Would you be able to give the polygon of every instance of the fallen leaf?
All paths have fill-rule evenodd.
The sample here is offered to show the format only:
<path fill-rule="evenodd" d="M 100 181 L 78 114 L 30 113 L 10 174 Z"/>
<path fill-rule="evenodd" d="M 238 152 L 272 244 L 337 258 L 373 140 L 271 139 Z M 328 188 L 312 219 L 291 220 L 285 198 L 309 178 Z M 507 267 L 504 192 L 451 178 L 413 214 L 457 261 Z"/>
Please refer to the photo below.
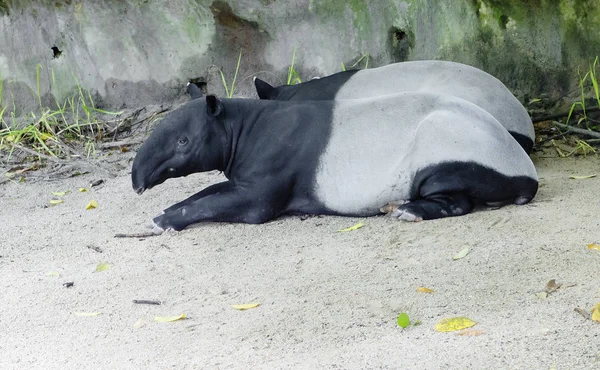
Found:
<path fill-rule="evenodd" d="M 442 320 L 435 325 L 435 330 L 441 332 L 449 332 L 458 331 L 464 329 L 469 328 L 477 324 L 477 323 L 468 318 L 464 317 L 453 317 L 455 318 L 450 318 Z"/>
<path fill-rule="evenodd" d="M 138 329 L 146 325 L 147 323 L 145 319 L 144 318 L 140 318 L 134 323 L 133 327 L 137 329 Z"/>
<path fill-rule="evenodd" d="M 187 316 L 184 314 L 182 314 L 178 316 L 172 316 L 158 317 L 154 317 L 154 320 L 158 322 L 171 322 L 180 320 L 185 318 Z"/>
<path fill-rule="evenodd" d="M 82 192 L 86 192 L 89 191 L 85 188 L 82 187 L 78 189 L 78 191 L 84 193 Z"/>
<path fill-rule="evenodd" d="M 600 303 L 599 303 L 591 309 L 591 318 L 593 321 L 600 322 Z"/>
<path fill-rule="evenodd" d="M 49 201 L 50 205 L 57 205 L 65 202 L 63 201 L 65 200 L 57 199 L 53 199 Z"/>
<path fill-rule="evenodd" d="M 83 317 L 92 317 L 97 316 L 101 314 L 101 312 L 74 312 L 72 313 L 76 316 Z"/>
<path fill-rule="evenodd" d="M 457 335 L 462 336 L 479 336 L 485 333 L 481 330 L 464 330 L 459 332 L 458 331 Z"/>
<path fill-rule="evenodd" d="M 246 310 L 258 307 L 259 305 L 260 307 L 260 303 L 251 303 L 249 304 L 244 304 L 236 305 L 232 305 L 232 307 L 238 310 Z"/>
<path fill-rule="evenodd" d="M 549 280 L 546 286 L 545 291 L 548 294 L 550 294 L 554 292 L 559 289 L 562 285 L 563 284 L 557 284 L 555 280 L 556 279 Z"/>
<path fill-rule="evenodd" d="M 424 287 L 420 287 L 416 289 L 417 292 L 424 293 L 431 293 L 435 292 L 435 291 L 429 288 Z"/>
<path fill-rule="evenodd" d="M 600 245 L 598 244 L 589 244 L 587 245 L 588 249 L 593 250 L 599 250 L 600 252 Z"/>
<path fill-rule="evenodd" d="M 537 294 L 536 292 L 536 297 L 540 298 L 541 299 L 546 299 L 548 297 L 548 293 L 544 292 L 538 292 Z"/>
<path fill-rule="evenodd" d="M 398 316 L 397 321 L 398 325 L 403 328 L 405 328 L 409 326 L 410 325 L 410 321 L 409 317 L 406 313 L 402 313 Z"/>
<path fill-rule="evenodd" d="M 98 272 L 102 272 L 107 270 L 110 269 L 111 265 L 105 262 L 103 263 L 98 264 L 95 271 Z"/>
<path fill-rule="evenodd" d="M 86 210 L 89 210 L 94 209 L 98 207 L 98 202 L 95 200 L 93 200 L 89 202 L 86 207 Z"/>
<path fill-rule="evenodd" d="M 453 260 L 458 260 L 463 258 L 470 252 L 470 248 L 468 247 L 466 247 L 457 254 L 453 257 Z"/>
<path fill-rule="evenodd" d="M 48 273 L 47 272 L 47 276 L 59 277 L 60 275 L 60 273 L 55 271 L 53 271 Z"/>
<path fill-rule="evenodd" d="M 64 191 L 60 192 L 52 192 L 52 194 L 58 197 L 62 197 L 66 195 L 66 194 L 70 192 L 68 191 Z"/>
<path fill-rule="evenodd" d="M 591 319 L 591 314 L 587 310 L 580 308 L 576 307 L 575 309 L 574 307 L 574 311 L 578 313 L 584 317 L 587 320 Z"/>
<path fill-rule="evenodd" d="M 354 231 L 359 229 L 363 227 L 364 227 L 364 223 L 360 222 L 350 227 L 344 229 L 338 230 L 336 231 L 341 232 L 345 232 Z"/>
<path fill-rule="evenodd" d="M 568 178 L 577 180 L 588 179 L 593 178 L 597 176 L 598 175 L 594 174 L 592 175 L 576 176 L 571 176 Z"/>

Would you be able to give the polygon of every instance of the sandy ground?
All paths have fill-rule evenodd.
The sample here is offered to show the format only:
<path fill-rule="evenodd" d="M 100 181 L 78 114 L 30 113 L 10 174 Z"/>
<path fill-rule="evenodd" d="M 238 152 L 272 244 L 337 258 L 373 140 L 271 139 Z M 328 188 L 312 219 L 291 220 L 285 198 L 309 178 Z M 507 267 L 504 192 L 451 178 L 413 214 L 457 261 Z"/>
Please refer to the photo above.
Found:
<path fill-rule="evenodd" d="M 176 233 L 141 239 L 115 239 L 114 233 L 143 231 L 142 225 L 162 209 L 220 179 L 216 172 L 172 180 L 139 196 L 132 191 L 128 172 L 130 153 L 124 153 L 114 166 L 122 165 L 115 178 L 99 172 L 55 181 L 4 182 L 0 187 L 0 292 L 0 369 L 114 369 L 118 368 L 159 369 L 383 368 L 398 369 L 600 369 L 600 325 L 573 311 L 576 306 L 587 310 L 600 301 L 600 252 L 587 249 L 587 243 L 600 243 L 599 179 L 569 180 L 570 175 L 600 174 L 599 158 L 565 159 L 534 157 L 542 181 L 539 193 L 532 204 L 477 212 L 466 216 L 418 223 L 404 223 L 383 217 L 361 219 L 336 217 L 282 218 L 260 226 L 237 224 L 205 224 Z M 479 337 L 436 332 L 433 327 L 441 319 L 464 315 L 476 321 Z M 564 285 L 545 299 L 537 296 L 551 278 Z M 403 311 L 421 325 L 400 329 L 395 319 Z M 68 191 L 63 204 L 47 207 L 53 191 Z M 154 322 L 154 317 L 184 314 L 187 319 L 169 323 Z M 133 299 L 156 299 L 164 302 L 161 306 L 135 305 Z M 77 191 L 100 177 L 106 182 L 84 194 Z M 361 220 L 366 227 L 349 233 L 335 232 Z M 260 307 L 240 312 L 231 305 L 258 302 Z M 452 257 L 467 246 L 471 251 L 465 258 L 454 261 Z M 95 273 L 96 265 L 108 261 L 110 270 Z M 85 211 L 86 204 L 94 198 L 99 204 L 98 209 Z M 73 312 L 101 312 L 95 317 L 78 317 Z M 415 289 L 422 286 L 436 290 L 431 294 L 418 293 Z M 69 289 L 62 285 L 70 280 L 75 284 Z M 141 318 L 144 326 L 135 327 Z"/>

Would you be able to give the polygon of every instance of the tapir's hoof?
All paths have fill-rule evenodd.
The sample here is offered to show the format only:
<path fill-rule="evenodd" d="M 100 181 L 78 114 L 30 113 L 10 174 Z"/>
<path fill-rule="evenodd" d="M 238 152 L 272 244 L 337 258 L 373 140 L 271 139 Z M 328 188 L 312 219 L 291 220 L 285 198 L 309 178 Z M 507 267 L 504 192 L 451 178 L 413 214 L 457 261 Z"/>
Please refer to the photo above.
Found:
<path fill-rule="evenodd" d="M 165 230 L 157 225 L 152 221 L 151 220 L 152 226 L 152 233 L 155 235 L 161 235 Z"/>
<path fill-rule="evenodd" d="M 389 215 L 397 211 L 400 206 L 405 204 L 409 202 L 408 200 L 400 200 L 396 201 L 391 201 L 389 202 L 384 206 L 380 208 L 380 212 Z"/>
<path fill-rule="evenodd" d="M 403 209 L 397 209 L 391 213 L 390 216 L 393 217 L 397 218 L 399 220 L 410 222 L 419 222 L 423 220 L 423 218 L 414 214 L 407 210 Z"/>

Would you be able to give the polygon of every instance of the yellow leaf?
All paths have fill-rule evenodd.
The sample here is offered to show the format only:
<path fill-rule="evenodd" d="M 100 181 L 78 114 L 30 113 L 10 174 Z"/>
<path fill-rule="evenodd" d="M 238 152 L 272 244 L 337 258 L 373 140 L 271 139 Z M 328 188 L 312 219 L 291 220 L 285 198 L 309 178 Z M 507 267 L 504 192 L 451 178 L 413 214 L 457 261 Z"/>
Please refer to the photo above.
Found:
<path fill-rule="evenodd" d="M 471 250 L 467 247 L 466 247 L 457 254 L 453 257 L 453 260 L 456 260 L 464 258 L 470 251 Z"/>
<path fill-rule="evenodd" d="M 52 192 L 52 194 L 58 197 L 62 197 L 66 195 L 66 194 L 70 192 L 68 191 L 65 191 L 61 192 Z"/>
<path fill-rule="evenodd" d="M 362 222 L 360 222 L 350 227 L 344 229 L 338 230 L 336 231 L 341 232 L 345 232 L 354 231 L 359 229 L 365 226 L 364 225 Z"/>
<path fill-rule="evenodd" d="M 260 303 L 251 303 L 249 304 L 244 304 L 236 305 L 232 305 L 232 307 L 238 310 L 246 310 L 258 307 L 259 305 L 260 307 Z"/>
<path fill-rule="evenodd" d="M 171 322 L 183 319 L 187 316 L 184 314 L 182 314 L 178 316 L 154 317 L 155 321 L 160 322 Z"/>
<path fill-rule="evenodd" d="M 103 263 L 98 264 L 95 271 L 98 272 L 102 272 L 107 270 L 110 269 L 111 265 L 105 262 Z"/>
<path fill-rule="evenodd" d="M 101 312 L 74 312 L 72 313 L 76 316 L 83 317 L 92 317 L 97 316 L 101 314 Z"/>
<path fill-rule="evenodd" d="M 483 334 L 484 334 L 484 332 L 480 330 L 464 330 L 462 331 L 457 333 L 457 335 L 462 336 L 479 336 Z"/>
<path fill-rule="evenodd" d="M 98 202 L 94 200 L 93 200 L 91 201 L 90 201 L 86 207 L 86 210 L 89 210 L 94 209 L 98 207 Z"/>
<path fill-rule="evenodd" d="M 593 307 L 592 309 L 592 320 L 598 322 L 600 322 L 600 303 Z"/>
<path fill-rule="evenodd" d="M 435 291 L 429 288 L 424 287 L 420 287 L 416 289 L 417 292 L 424 293 L 432 293 Z"/>
<path fill-rule="evenodd" d="M 40 138 L 44 141 L 49 140 L 47 139 L 52 139 L 53 137 L 53 135 L 46 133 L 40 133 Z"/>
<path fill-rule="evenodd" d="M 435 326 L 435 330 L 441 332 L 449 332 L 458 331 L 464 329 L 469 328 L 477 324 L 470 319 L 465 317 L 455 317 L 451 318 L 445 319 L 439 322 Z"/>
<path fill-rule="evenodd" d="M 53 271 L 46 274 L 49 276 L 58 277 L 60 276 L 59 272 Z"/>
<path fill-rule="evenodd" d="M 85 188 L 82 187 L 78 189 L 78 191 L 84 193 L 82 192 L 86 192 L 89 191 Z"/>
<path fill-rule="evenodd" d="M 576 176 L 570 176 L 570 179 L 580 180 L 584 179 L 588 179 L 593 178 L 597 176 L 596 174 L 591 174 L 593 175 Z"/>
<path fill-rule="evenodd" d="M 600 245 L 598 244 L 588 244 L 587 247 L 591 250 L 599 250 L 600 252 Z"/>
<path fill-rule="evenodd" d="M 57 205 L 65 202 L 63 201 L 65 200 L 53 199 L 48 202 L 52 205 Z"/>

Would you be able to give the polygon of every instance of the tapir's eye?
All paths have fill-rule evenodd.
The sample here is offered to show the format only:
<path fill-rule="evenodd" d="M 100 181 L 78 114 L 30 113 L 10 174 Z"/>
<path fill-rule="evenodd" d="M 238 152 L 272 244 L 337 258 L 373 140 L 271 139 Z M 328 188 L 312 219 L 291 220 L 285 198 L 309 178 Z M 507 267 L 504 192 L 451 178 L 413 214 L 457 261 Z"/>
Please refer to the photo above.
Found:
<path fill-rule="evenodd" d="M 183 139 L 179 139 L 178 144 L 181 146 L 183 146 L 187 144 L 188 143 L 188 139 L 186 138 L 181 138 Z"/>

